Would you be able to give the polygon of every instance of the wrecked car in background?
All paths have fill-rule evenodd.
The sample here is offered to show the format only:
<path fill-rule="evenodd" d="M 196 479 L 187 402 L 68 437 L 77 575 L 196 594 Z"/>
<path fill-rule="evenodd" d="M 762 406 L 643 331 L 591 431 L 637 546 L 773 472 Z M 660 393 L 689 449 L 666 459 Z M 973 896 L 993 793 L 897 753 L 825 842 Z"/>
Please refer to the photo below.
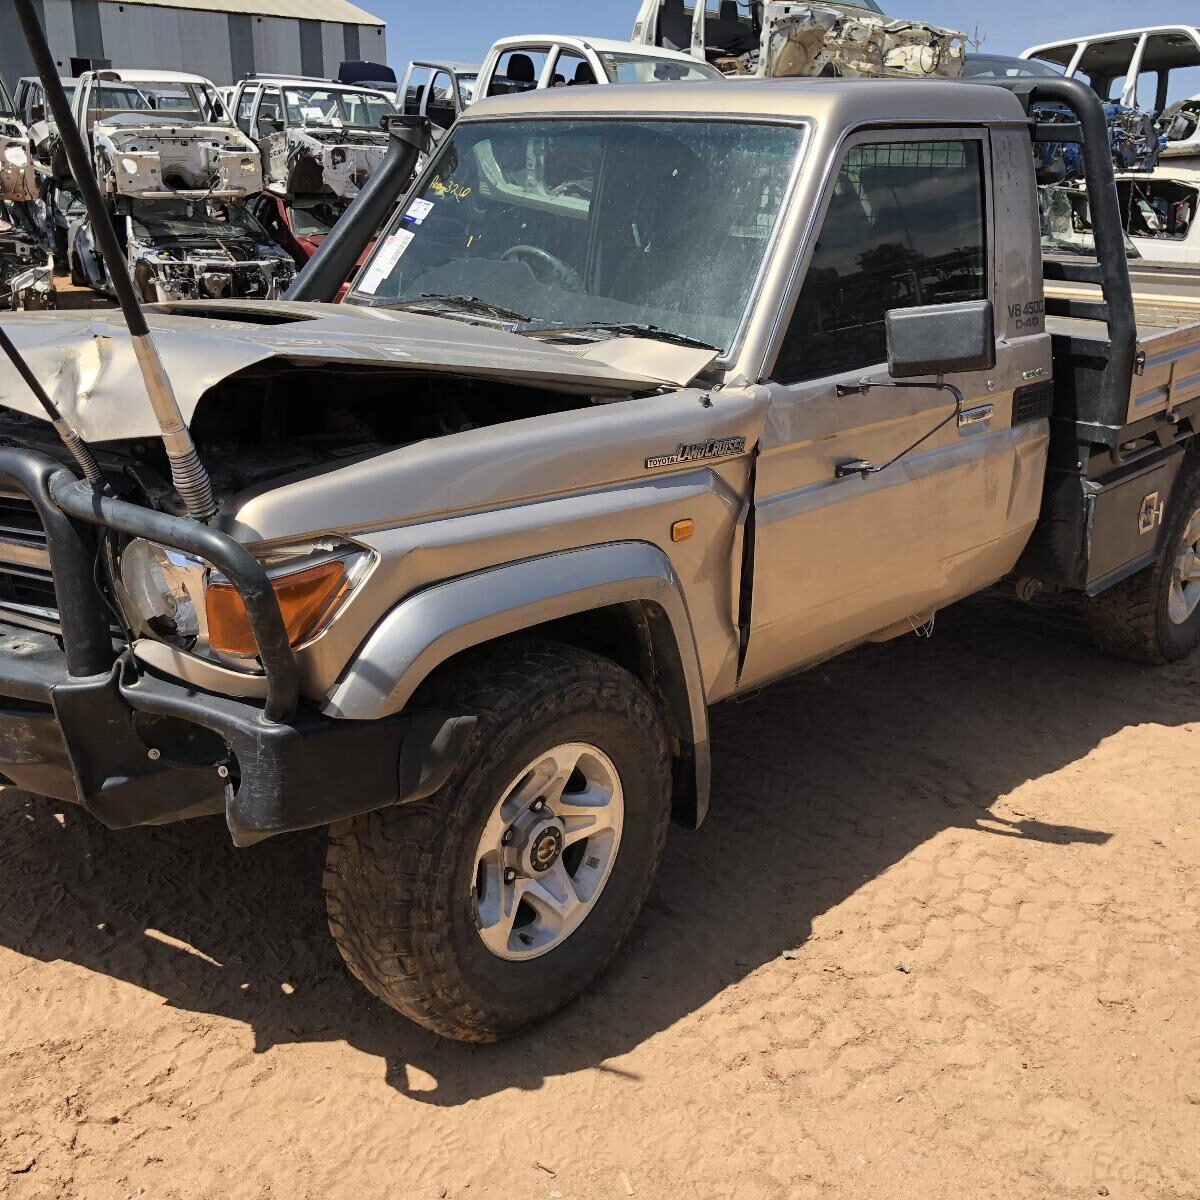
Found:
<path fill-rule="evenodd" d="M 281 296 L 296 274 L 296 263 L 241 203 L 182 199 L 119 206 L 114 219 L 139 296 L 146 302 L 189 299 L 224 298 L 273 299 Z M 69 265 L 72 283 L 112 295 L 113 289 L 90 227 L 86 212 L 75 219 L 69 228 Z"/>
<path fill-rule="evenodd" d="M 431 136 L 437 141 L 475 98 L 481 67 L 477 64 L 443 61 L 418 60 L 411 62 L 406 70 L 399 92 L 399 102 L 405 115 L 429 118 Z"/>
<path fill-rule="evenodd" d="M 1183 74 L 1200 66 L 1200 28 L 1180 25 L 1090 35 L 1061 42 L 1035 46 L 1022 52 L 1021 58 L 1049 63 L 1061 68 L 1068 77 L 1080 79 L 1087 83 L 1103 102 L 1114 106 L 1123 119 L 1133 112 L 1149 120 L 1162 142 L 1155 146 L 1155 156 L 1174 157 L 1200 154 L 1200 95 L 1170 106 L 1169 97 L 1181 87 L 1195 87 L 1194 76 Z M 1110 126 L 1115 114 L 1109 110 Z"/>
<path fill-rule="evenodd" d="M 54 259 L 44 245 L 43 232 L 29 204 L 5 200 L 0 202 L 0 306 L 6 309 L 31 311 L 58 307 L 53 271 Z"/>
<path fill-rule="evenodd" d="M 0 80 L 0 199 L 25 202 L 34 200 L 38 194 L 32 147 L 28 129 L 20 119 L 17 109 L 2 80 Z"/>
<path fill-rule="evenodd" d="M 249 76 L 238 85 L 232 105 L 239 130 L 259 147 L 264 177 L 269 190 L 288 196 L 328 196 L 347 204 L 353 200 L 386 153 L 388 138 L 380 122 L 396 113 L 395 105 L 381 91 L 289 76 Z"/>
<path fill-rule="evenodd" d="M 590 85 L 720 81 L 722 72 L 673 49 L 652 49 L 632 43 L 567 35 L 526 35 L 502 39 L 491 46 L 473 92 L 476 98 L 520 93 L 532 90 Z"/>
<path fill-rule="evenodd" d="M 715 17 L 702 2 L 689 9 L 681 0 L 644 0 L 636 20 L 633 41 L 682 50 L 718 66 L 726 74 L 772 77 L 861 77 L 906 76 L 956 78 L 962 75 L 966 48 L 966 35 L 921 21 L 887 17 L 874 1 L 799 4 L 777 0 L 755 0 L 744 14 L 736 0 L 723 0 Z"/>
<path fill-rule="evenodd" d="M 74 119 L 89 138 L 95 170 L 139 292 L 145 300 L 236 297 L 272 299 L 281 294 L 295 275 L 293 261 L 246 211 L 243 202 L 263 189 L 262 169 L 257 147 L 234 126 L 214 86 L 202 77 L 173 72 L 105 71 L 82 75 L 73 102 Z M 66 237 L 72 281 L 111 294 L 111 282 L 97 249 L 89 217 L 84 212 L 70 224 Z"/>
<path fill-rule="evenodd" d="M 1200 67 L 1200 29 L 1182 25 L 1098 34 L 1030 48 L 1023 52 L 1022 59 L 1039 66 L 1048 64 L 1088 84 L 1104 104 L 1126 232 L 1140 257 L 1149 265 L 1200 266 L 1200 237 L 1192 234 L 1200 197 L 1200 96 L 1171 103 L 1171 96 L 1195 86 L 1195 69 Z M 1076 234 L 1089 230 L 1086 202 L 1074 204 Z M 1067 170 L 1067 179 L 1079 179 L 1080 167 Z"/>

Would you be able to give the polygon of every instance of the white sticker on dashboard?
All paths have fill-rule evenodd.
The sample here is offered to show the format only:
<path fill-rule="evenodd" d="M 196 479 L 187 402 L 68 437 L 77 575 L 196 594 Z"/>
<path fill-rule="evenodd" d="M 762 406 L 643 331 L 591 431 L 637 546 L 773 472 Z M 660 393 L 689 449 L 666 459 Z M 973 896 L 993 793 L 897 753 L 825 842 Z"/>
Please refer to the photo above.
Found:
<path fill-rule="evenodd" d="M 411 203 L 405 215 L 405 219 L 418 226 L 422 224 L 435 207 L 433 202 L 423 199 L 417 199 Z"/>
<path fill-rule="evenodd" d="M 401 231 L 388 237 L 375 256 L 358 286 L 357 290 L 374 295 L 382 282 L 388 277 L 415 237 L 413 233 L 406 231 Z"/>

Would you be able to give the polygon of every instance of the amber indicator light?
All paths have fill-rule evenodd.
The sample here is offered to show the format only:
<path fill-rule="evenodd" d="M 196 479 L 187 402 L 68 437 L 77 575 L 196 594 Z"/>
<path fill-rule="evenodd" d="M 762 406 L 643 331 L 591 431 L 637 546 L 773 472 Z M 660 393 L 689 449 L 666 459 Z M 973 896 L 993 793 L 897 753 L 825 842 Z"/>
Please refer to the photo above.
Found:
<path fill-rule="evenodd" d="M 684 519 L 675 522 L 671 527 L 671 536 L 673 542 L 678 543 L 688 540 L 693 537 L 695 530 L 695 522 L 691 519 Z"/>
<path fill-rule="evenodd" d="M 294 646 L 306 640 L 342 595 L 348 585 L 345 564 L 340 561 L 332 561 L 273 579 L 271 583 L 279 603 L 290 645 Z M 206 600 L 210 644 L 215 651 L 240 656 L 256 656 L 258 652 L 244 604 L 236 589 L 226 583 L 215 583 L 208 586 Z"/>

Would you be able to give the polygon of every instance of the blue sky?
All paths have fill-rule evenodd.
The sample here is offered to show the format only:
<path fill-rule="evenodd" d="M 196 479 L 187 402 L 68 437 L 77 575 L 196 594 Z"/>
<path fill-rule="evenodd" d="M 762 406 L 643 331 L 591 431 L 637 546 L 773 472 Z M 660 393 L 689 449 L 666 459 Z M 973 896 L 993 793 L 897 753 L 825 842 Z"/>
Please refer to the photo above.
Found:
<path fill-rule="evenodd" d="M 557 32 L 628 38 L 637 8 L 636 0 L 356 0 L 361 6 L 387 20 L 391 63 L 398 68 L 414 57 L 440 57 L 479 61 L 492 41 L 509 34 Z M 1159 0 L 1137 6 L 1130 0 L 998 0 L 883 0 L 883 6 L 896 16 L 915 17 L 971 32 L 977 22 L 988 52 L 1017 52 L 1029 45 L 1082 34 L 1138 27 L 1148 15 L 1157 23 L 1196 23 L 1200 18 L 1196 0 Z"/>

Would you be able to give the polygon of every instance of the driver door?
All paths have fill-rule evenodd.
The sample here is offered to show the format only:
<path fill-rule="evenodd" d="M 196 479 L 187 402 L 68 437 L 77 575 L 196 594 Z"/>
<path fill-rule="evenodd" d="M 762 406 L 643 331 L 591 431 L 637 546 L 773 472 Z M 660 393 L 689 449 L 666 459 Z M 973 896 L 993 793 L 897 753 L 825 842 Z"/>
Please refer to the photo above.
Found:
<path fill-rule="evenodd" d="M 1029 428 L 1013 428 L 1011 390 L 1001 385 L 1015 373 L 1008 342 L 997 340 L 997 367 L 952 377 L 965 396 L 964 414 L 879 474 L 835 478 L 837 465 L 863 459 L 881 466 L 905 452 L 953 413 L 954 400 L 941 390 L 876 388 L 839 397 L 836 386 L 866 379 L 887 382 L 885 314 L 894 309 L 989 299 L 995 304 L 994 217 L 990 210 L 990 145 L 986 130 L 875 131 L 849 141 L 827 189 L 821 231 L 771 374 L 771 398 L 757 462 L 751 633 L 740 683 L 749 687 L 815 662 L 872 637 L 922 625 L 939 606 L 990 584 L 1010 569 L 1037 514 L 1041 487 L 1022 477 L 1022 446 L 1031 441 Z"/>

